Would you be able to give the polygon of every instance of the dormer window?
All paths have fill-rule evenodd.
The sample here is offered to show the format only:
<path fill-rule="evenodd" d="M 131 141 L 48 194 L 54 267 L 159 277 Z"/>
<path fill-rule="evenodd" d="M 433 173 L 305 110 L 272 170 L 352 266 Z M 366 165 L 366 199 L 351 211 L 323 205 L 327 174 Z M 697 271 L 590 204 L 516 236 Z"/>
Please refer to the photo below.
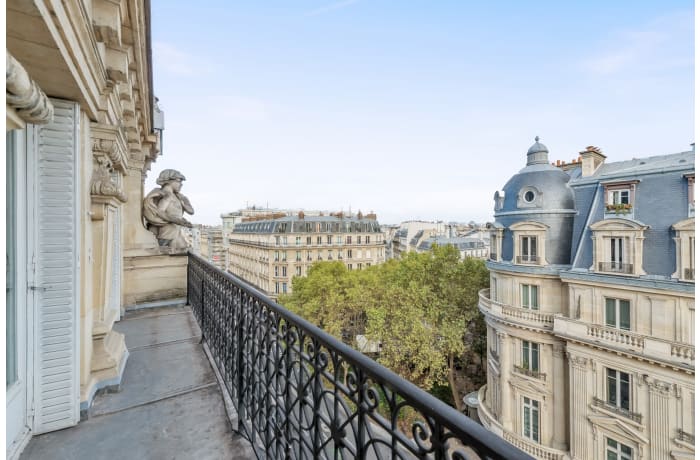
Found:
<path fill-rule="evenodd" d="M 676 249 L 676 272 L 671 276 L 682 281 L 694 282 L 695 246 L 694 218 L 690 218 L 677 223 L 671 227 L 675 232 L 674 238 Z"/>
<path fill-rule="evenodd" d="M 543 265 L 546 263 L 545 256 L 545 240 L 546 232 L 548 227 L 544 224 L 537 222 L 519 222 L 509 227 L 513 234 L 514 250 L 514 261 L 516 264 L 537 265 Z"/>
<path fill-rule="evenodd" d="M 489 260 L 496 261 L 502 261 L 502 246 L 504 227 L 499 223 L 490 223 L 486 225 L 490 232 L 490 249 Z"/>
<path fill-rule="evenodd" d="M 694 173 L 685 175 L 687 179 L 688 193 L 688 217 L 694 217 Z"/>
<path fill-rule="evenodd" d="M 604 183 L 605 213 L 606 218 L 618 216 L 629 218 L 633 217 L 634 203 L 634 198 L 635 186 L 640 181 L 627 181 L 625 182 Z"/>
<path fill-rule="evenodd" d="M 592 270 L 600 273 L 604 273 L 639 276 L 645 274 L 642 266 L 644 231 L 650 227 L 628 219 L 610 218 L 595 223 L 590 226 L 593 234 L 594 262 Z"/>
<path fill-rule="evenodd" d="M 537 236 L 522 236 L 520 239 L 520 259 L 517 263 L 531 263 L 535 264 L 538 263 L 537 254 Z"/>

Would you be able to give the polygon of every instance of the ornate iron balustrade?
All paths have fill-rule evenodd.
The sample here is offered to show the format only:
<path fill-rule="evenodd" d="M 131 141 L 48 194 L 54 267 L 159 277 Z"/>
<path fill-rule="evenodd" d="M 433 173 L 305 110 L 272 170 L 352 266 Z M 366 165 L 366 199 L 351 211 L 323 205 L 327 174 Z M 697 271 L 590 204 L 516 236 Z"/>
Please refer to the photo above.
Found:
<path fill-rule="evenodd" d="M 599 271 L 603 272 L 607 272 L 627 274 L 633 274 L 633 264 L 614 262 L 599 262 Z"/>
<path fill-rule="evenodd" d="M 189 302 L 229 394 L 237 410 L 237 432 L 250 441 L 258 458 L 313 459 L 319 458 L 422 459 L 471 459 L 476 454 L 482 458 L 505 459 L 526 459 L 530 457 L 457 411 L 301 318 L 295 315 L 235 277 L 218 269 L 190 252 L 187 276 Z"/>
<path fill-rule="evenodd" d="M 616 413 L 632 420 L 641 425 L 642 415 L 623 408 L 619 407 L 597 397 L 593 397 L 593 405 Z"/>

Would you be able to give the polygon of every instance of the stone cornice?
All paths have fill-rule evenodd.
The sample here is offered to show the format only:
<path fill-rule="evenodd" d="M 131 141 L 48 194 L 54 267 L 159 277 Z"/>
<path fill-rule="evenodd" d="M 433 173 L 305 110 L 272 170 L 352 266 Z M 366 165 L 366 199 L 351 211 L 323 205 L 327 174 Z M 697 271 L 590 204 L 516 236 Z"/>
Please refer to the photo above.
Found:
<path fill-rule="evenodd" d="M 40 88 L 36 82 L 30 78 L 27 72 L 21 64 L 6 50 L 6 103 L 10 108 L 14 109 L 19 117 L 26 122 L 37 124 L 44 124 L 50 122 L 53 118 L 53 106 L 46 95 Z"/>

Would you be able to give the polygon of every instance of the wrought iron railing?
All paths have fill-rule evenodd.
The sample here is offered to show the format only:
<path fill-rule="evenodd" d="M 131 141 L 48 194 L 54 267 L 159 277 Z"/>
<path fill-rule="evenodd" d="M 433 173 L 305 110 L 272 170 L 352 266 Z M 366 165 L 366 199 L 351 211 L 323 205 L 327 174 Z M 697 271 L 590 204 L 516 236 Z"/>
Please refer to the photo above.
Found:
<path fill-rule="evenodd" d="M 628 274 L 633 274 L 633 266 L 632 264 L 616 262 L 599 262 L 599 271 L 604 272 L 608 272 Z"/>
<path fill-rule="evenodd" d="M 188 301 L 199 324 L 205 341 L 237 411 L 236 431 L 249 440 L 259 458 L 312 459 L 318 458 L 423 459 L 466 459 L 470 458 L 523 459 L 530 457 L 452 408 L 308 322 L 285 309 L 237 278 L 218 269 L 201 258 L 190 253 L 188 268 Z"/>
<path fill-rule="evenodd" d="M 617 406 L 599 398 L 593 396 L 593 405 L 597 407 L 603 408 L 616 413 L 636 422 L 637 423 L 641 424 L 642 416 L 641 414 L 633 412 L 627 409 Z"/>

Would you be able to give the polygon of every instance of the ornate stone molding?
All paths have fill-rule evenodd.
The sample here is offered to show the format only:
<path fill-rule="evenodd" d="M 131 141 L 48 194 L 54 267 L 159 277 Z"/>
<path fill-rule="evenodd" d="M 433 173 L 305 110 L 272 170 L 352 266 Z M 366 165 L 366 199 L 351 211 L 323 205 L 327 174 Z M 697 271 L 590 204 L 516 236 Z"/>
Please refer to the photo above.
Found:
<path fill-rule="evenodd" d="M 570 354 L 572 353 L 567 353 L 567 356 L 572 366 L 577 369 L 581 370 L 585 370 L 588 364 L 589 360 L 590 359 L 583 357 Z"/>
<path fill-rule="evenodd" d="M 112 166 L 110 160 L 105 156 L 100 155 L 95 157 L 96 163 L 93 173 L 90 189 L 92 196 L 114 197 L 122 202 L 126 202 L 128 198 L 120 186 L 112 179 Z"/>
<path fill-rule="evenodd" d="M 564 344 L 562 343 L 554 343 L 553 346 L 552 352 L 554 357 L 560 358 L 564 357 L 566 352 L 566 348 Z"/>
<path fill-rule="evenodd" d="M 126 172 L 128 165 L 127 143 L 125 133 L 122 127 L 91 123 L 91 130 L 93 154 L 95 157 L 104 156 L 108 157 L 113 167 L 117 170 L 122 173 Z"/>
<path fill-rule="evenodd" d="M 644 380 L 648 386 L 650 393 L 657 394 L 663 396 L 669 396 L 673 388 L 671 384 L 657 379 L 652 379 L 648 378 Z"/>
<path fill-rule="evenodd" d="M 35 81 L 31 79 L 29 75 L 22 65 L 6 50 L 6 102 L 9 107 L 15 110 L 18 116 L 27 123 L 44 124 L 52 121 L 54 108 L 44 92 L 43 92 Z"/>

